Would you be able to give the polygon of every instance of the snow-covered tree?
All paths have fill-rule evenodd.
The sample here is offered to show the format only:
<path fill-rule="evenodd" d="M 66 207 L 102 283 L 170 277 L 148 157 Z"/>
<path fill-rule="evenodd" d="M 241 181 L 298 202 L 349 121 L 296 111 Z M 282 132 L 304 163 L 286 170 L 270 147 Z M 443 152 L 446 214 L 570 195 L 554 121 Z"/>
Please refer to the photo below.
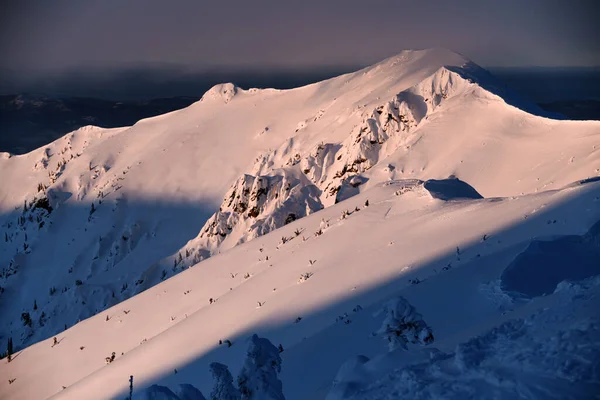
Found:
<path fill-rule="evenodd" d="M 407 343 L 425 345 L 432 343 L 434 339 L 431 328 L 425 322 L 422 317 L 408 301 L 402 297 L 398 297 L 385 302 L 383 309 L 377 314 L 385 313 L 385 318 L 380 329 L 375 333 L 385 338 L 388 342 L 390 351 L 400 348 L 407 350 Z"/>
<path fill-rule="evenodd" d="M 210 394 L 210 400 L 239 400 L 241 395 L 237 388 L 233 384 L 233 378 L 226 365 L 215 362 L 212 362 L 209 367 L 213 377 L 214 383 L 213 389 Z"/>
<path fill-rule="evenodd" d="M 265 338 L 259 338 L 255 333 L 251 338 L 246 360 L 238 377 L 238 386 L 241 393 L 241 399 L 246 400 L 285 400 L 282 390 L 282 384 L 277 375 L 281 370 L 281 359 L 278 348 Z"/>

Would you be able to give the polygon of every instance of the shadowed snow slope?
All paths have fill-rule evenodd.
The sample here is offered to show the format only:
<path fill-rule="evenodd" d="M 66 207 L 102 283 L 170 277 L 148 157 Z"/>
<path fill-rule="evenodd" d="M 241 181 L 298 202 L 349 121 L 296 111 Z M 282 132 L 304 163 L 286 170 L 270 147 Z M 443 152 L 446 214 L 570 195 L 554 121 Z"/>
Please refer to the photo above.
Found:
<path fill-rule="evenodd" d="M 579 280 L 600 274 L 600 239 L 598 229 L 600 222 L 585 235 L 581 236 L 564 236 L 556 239 L 543 241 L 537 240 L 532 242 L 507 268 L 501 276 L 503 290 L 531 297 L 539 296 L 552 293 L 560 282 L 567 280 Z M 549 220 L 548 224 L 559 223 L 555 220 Z M 570 268 L 564 268 L 567 264 Z"/>
<path fill-rule="evenodd" d="M 0 337 L 2 344 L 11 336 L 18 352 L 12 363 L 0 362 L 0 374 L 16 381 L 0 383 L 0 398 L 123 398 L 131 374 L 140 388 L 155 383 L 171 386 L 189 382 L 209 394 L 209 362 L 227 363 L 235 376 L 242 364 L 246 337 L 257 332 L 285 348 L 281 378 L 287 399 L 324 398 L 340 365 L 358 352 L 370 356 L 385 349 L 385 343 L 367 337 L 379 327 L 370 310 L 401 290 L 432 328 L 437 341 L 453 345 L 497 323 L 501 313 L 521 307 L 522 298 L 514 299 L 503 292 L 502 271 L 535 239 L 583 234 L 599 219 L 600 122 L 554 120 L 525 112 L 536 109 L 504 90 L 496 90 L 490 76 L 460 55 L 442 49 L 405 52 L 357 72 L 293 90 L 242 89 L 230 84 L 217 85 L 190 107 L 118 129 L 82 128 L 38 150 L 20 156 L 0 155 Z M 364 310 L 347 319 L 353 323 L 336 323 L 336 317 L 351 312 L 359 302 Z M 233 341 L 231 349 L 216 344 L 225 338 Z M 56 335 L 60 343 L 53 347 L 46 339 Z M 116 362 L 104 365 L 113 351 Z M 560 272 L 559 279 L 576 277 Z M 351 341 L 335 339 L 347 334 Z"/>

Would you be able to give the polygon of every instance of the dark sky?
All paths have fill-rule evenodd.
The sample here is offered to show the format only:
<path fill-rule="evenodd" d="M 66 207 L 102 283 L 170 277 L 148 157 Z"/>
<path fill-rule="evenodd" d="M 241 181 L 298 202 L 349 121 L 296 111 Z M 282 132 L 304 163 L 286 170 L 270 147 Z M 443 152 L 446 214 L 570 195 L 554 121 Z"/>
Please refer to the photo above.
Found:
<path fill-rule="evenodd" d="M 251 69 L 301 69 L 369 64 L 408 48 L 446 47 L 461 53 L 483 66 L 599 66 L 600 8 L 596 1 L 512 0 L 417 1 L 383 0 L 232 0 L 228 1 L 188 0 L 38 0 L 5 0 L 0 7 L 0 68 L 16 70 L 23 74 L 38 75 L 82 69 L 105 71 L 140 66 L 180 66 L 197 70 L 214 68 Z"/>

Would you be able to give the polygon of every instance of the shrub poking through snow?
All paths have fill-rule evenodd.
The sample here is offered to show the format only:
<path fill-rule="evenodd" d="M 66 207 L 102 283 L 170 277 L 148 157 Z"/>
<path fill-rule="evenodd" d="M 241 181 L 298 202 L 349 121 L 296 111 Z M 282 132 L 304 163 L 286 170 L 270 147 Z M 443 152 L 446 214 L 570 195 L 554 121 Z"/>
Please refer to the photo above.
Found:
<path fill-rule="evenodd" d="M 210 364 L 209 369 L 212 374 L 214 383 L 213 389 L 210 394 L 210 400 L 239 400 L 241 396 L 237 388 L 233 385 L 233 378 L 226 365 L 215 362 Z"/>
<path fill-rule="evenodd" d="M 110 357 L 106 357 L 105 359 L 105 363 L 108 364 L 112 363 L 115 359 L 116 355 L 115 351 L 114 353 L 113 351 Z"/>
<path fill-rule="evenodd" d="M 31 327 L 32 325 L 32 321 L 29 313 L 28 312 L 24 312 L 23 314 L 22 312 L 21 319 L 22 321 L 24 326 L 28 326 Z"/>
<path fill-rule="evenodd" d="M 428 345 L 434 341 L 432 331 L 412 305 L 407 302 L 403 297 L 397 297 L 386 302 L 382 310 L 377 314 L 385 313 L 385 318 L 380 329 L 375 334 L 381 336 L 388 341 L 390 351 L 400 348 L 407 350 L 407 343 L 415 344 Z"/>
<path fill-rule="evenodd" d="M 279 349 L 275 346 L 266 338 L 259 338 L 255 333 L 250 339 L 250 344 L 247 353 L 247 357 L 238 377 L 238 386 L 243 400 L 285 400 L 282 390 L 282 384 L 278 377 L 278 373 L 280 373 L 282 360 L 279 354 Z"/>
<path fill-rule="evenodd" d="M 299 277 L 298 283 L 302 283 L 308 280 L 313 274 L 314 273 L 308 272 L 301 274 L 300 279 Z"/>

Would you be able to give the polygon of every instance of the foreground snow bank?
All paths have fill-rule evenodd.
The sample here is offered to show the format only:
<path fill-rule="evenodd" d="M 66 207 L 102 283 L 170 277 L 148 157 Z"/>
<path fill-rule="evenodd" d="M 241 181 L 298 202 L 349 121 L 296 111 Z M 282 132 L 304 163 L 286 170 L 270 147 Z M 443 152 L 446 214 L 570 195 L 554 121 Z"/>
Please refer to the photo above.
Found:
<path fill-rule="evenodd" d="M 600 318 L 597 312 L 600 306 L 600 277 L 596 276 L 580 283 L 560 283 L 554 294 L 545 299 L 547 306 L 529 316 L 507 321 L 483 334 L 458 345 L 452 353 L 432 352 L 429 359 L 422 357 L 408 366 L 406 360 L 415 357 L 406 351 L 396 361 L 400 366 L 390 372 L 375 368 L 363 359 L 351 361 L 339 371 L 354 384 L 342 395 L 331 396 L 327 399 L 377 400 L 392 399 L 454 399 L 477 398 L 512 399 L 519 398 L 534 399 L 589 398 L 600 392 Z"/>

